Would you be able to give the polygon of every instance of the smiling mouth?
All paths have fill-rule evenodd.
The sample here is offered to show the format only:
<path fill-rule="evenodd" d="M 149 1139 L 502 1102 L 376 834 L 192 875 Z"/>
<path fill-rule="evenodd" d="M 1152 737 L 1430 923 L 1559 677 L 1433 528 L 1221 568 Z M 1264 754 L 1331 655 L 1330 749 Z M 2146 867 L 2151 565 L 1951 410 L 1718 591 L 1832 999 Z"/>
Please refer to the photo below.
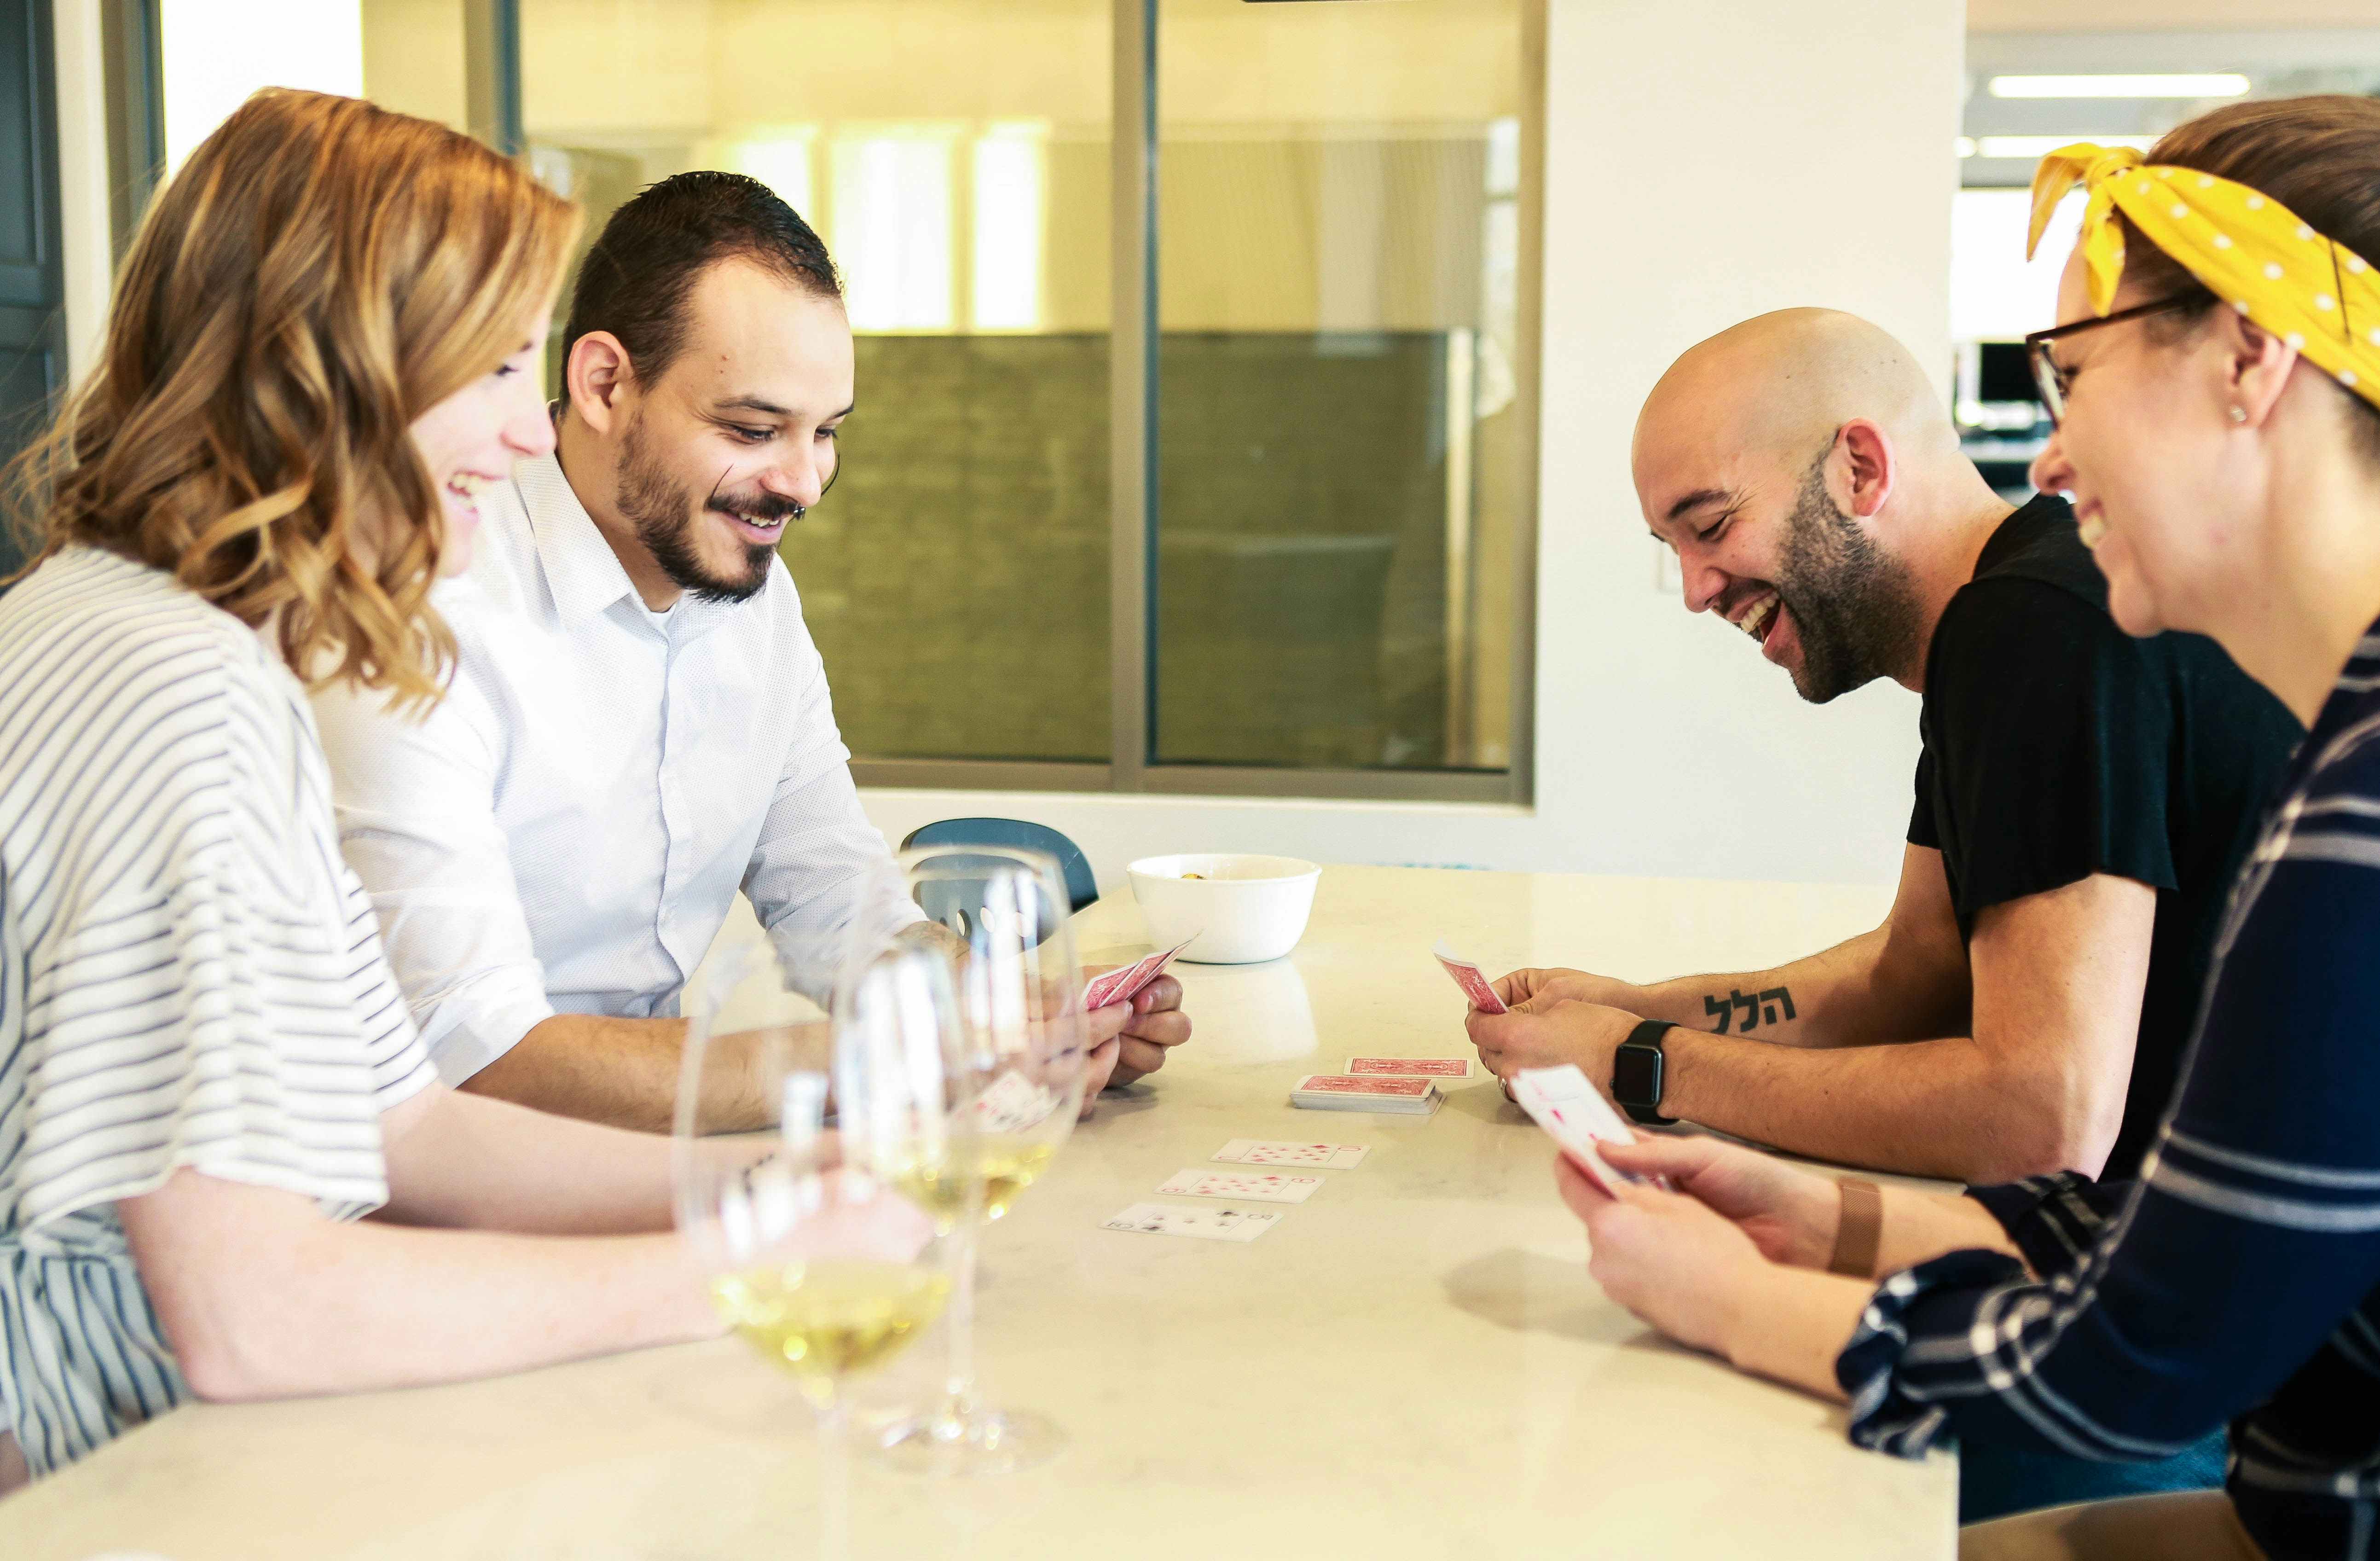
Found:
<path fill-rule="evenodd" d="M 1764 644 L 1778 622 L 1779 594 L 1772 590 L 1758 598 L 1733 621 L 1734 625 L 1759 643 Z"/>
<path fill-rule="evenodd" d="M 476 513 L 480 506 L 480 495 L 498 480 L 471 472 L 458 472 L 450 476 L 443 484 L 446 491 L 460 499 L 465 506 Z"/>
<path fill-rule="evenodd" d="M 788 517 L 781 515 L 771 518 L 764 519 L 751 515 L 713 506 L 713 513 L 722 516 L 750 534 L 754 541 L 772 543 L 780 538 Z"/>

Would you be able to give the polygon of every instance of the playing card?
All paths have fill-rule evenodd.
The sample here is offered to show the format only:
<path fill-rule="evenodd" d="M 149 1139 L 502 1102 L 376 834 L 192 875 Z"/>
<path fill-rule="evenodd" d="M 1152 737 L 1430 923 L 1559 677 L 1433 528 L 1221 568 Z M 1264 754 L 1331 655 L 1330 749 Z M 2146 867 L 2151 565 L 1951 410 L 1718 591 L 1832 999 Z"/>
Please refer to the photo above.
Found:
<path fill-rule="evenodd" d="M 1508 1006 L 1500 998 L 1476 964 L 1455 954 L 1445 940 L 1440 940 L 1433 949 L 1434 956 L 1469 999 L 1474 1007 L 1489 1014 L 1501 1014 L 1509 1011 Z"/>
<path fill-rule="evenodd" d="M 1470 1059 L 1456 1057 L 1396 1057 L 1350 1056 L 1344 1072 L 1353 1076 L 1400 1076 L 1447 1079 L 1468 1079 L 1471 1071 Z"/>
<path fill-rule="evenodd" d="M 1307 1143 L 1289 1141 L 1234 1140 L 1210 1158 L 1217 1161 L 1261 1165 L 1302 1165 L 1327 1168 L 1351 1168 L 1360 1164 L 1368 1152 L 1367 1146 L 1327 1143 Z"/>
<path fill-rule="evenodd" d="M 1567 1158 L 1609 1195 L 1617 1180 L 1638 1182 L 1645 1178 L 1618 1172 L 1605 1162 L 1595 1146 L 1599 1142 L 1633 1142 L 1633 1131 L 1574 1065 L 1516 1071 L 1511 1084 L 1515 1100 L 1560 1145 Z"/>
<path fill-rule="evenodd" d="M 1128 1001 L 1166 968 L 1197 934 L 1171 948 L 1146 956 L 1131 964 L 1094 977 L 1085 987 L 1084 1008 L 1087 1010 Z"/>
<path fill-rule="evenodd" d="M 1144 1201 L 1136 1202 L 1102 1223 L 1103 1229 L 1240 1242 L 1250 1242 L 1269 1230 L 1283 1217 L 1280 1211 L 1229 1208 L 1185 1208 Z"/>
<path fill-rule="evenodd" d="M 1305 1201 L 1322 1184 L 1322 1178 L 1314 1176 L 1252 1173 L 1220 1173 L 1186 1168 L 1176 1173 L 1156 1189 L 1160 1194 L 1292 1203 Z"/>
<path fill-rule="evenodd" d="M 992 1133 L 1021 1133 L 1043 1121 L 1056 1106 L 1060 1095 L 1014 1071 L 1006 1071 L 973 1102 L 972 1108 L 978 1130 Z"/>
<path fill-rule="evenodd" d="M 1331 1075 L 1312 1075 L 1301 1079 L 1291 1093 L 1290 1104 L 1302 1108 L 1426 1115 L 1434 1112 L 1442 1098 L 1433 1081 L 1425 1078 Z"/>

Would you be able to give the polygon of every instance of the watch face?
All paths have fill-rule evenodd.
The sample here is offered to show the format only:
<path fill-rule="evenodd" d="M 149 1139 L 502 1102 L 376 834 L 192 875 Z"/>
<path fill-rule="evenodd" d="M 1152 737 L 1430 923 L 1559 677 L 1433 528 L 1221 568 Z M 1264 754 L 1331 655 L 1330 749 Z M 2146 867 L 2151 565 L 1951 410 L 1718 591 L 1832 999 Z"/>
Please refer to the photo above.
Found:
<path fill-rule="evenodd" d="M 1616 1053 L 1613 1079 L 1613 1094 L 1621 1104 L 1657 1109 L 1661 1088 L 1662 1058 L 1659 1053 L 1649 1048 L 1623 1046 Z"/>

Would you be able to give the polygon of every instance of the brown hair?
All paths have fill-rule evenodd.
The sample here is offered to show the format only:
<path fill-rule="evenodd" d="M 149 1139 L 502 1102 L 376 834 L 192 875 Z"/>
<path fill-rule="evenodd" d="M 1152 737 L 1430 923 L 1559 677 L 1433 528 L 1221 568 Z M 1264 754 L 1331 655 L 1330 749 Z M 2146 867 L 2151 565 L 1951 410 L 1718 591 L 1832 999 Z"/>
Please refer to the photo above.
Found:
<path fill-rule="evenodd" d="M 2146 163 L 2192 168 L 2245 185 L 2286 207 L 2317 232 L 2373 263 L 2380 264 L 2380 101 L 2358 96 L 2331 94 L 2235 104 L 2201 116 L 2168 132 L 2146 155 Z M 2126 220 L 2126 279 L 2147 299 L 2189 296 L 2197 304 L 2176 323 L 2185 332 L 2218 302 L 2215 295 Z M 2380 408 L 2342 390 L 2342 396 L 2363 415 L 2353 421 L 2357 446 L 2368 457 L 2380 462 Z"/>
<path fill-rule="evenodd" d="M 577 220 L 575 208 L 489 149 L 443 127 L 348 98 L 272 88 L 256 93 L 200 145 L 150 208 L 123 266 L 99 365 L 14 473 L 42 555 L 81 543 L 157 567 L 252 628 L 272 620 L 283 659 L 310 683 L 347 677 L 417 705 L 434 701 L 454 641 L 427 603 L 443 544 L 440 494 L 408 432 L 412 421 L 519 350 L 521 321 L 553 294 Z"/>

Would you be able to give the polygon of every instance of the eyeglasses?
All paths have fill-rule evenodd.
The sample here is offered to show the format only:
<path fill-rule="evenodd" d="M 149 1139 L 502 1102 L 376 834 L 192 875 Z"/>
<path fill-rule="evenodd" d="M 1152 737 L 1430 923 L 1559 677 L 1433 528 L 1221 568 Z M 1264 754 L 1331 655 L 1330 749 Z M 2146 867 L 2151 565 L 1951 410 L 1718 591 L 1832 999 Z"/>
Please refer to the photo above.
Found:
<path fill-rule="evenodd" d="M 2190 292 L 2097 317 L 2031 334 L 2024 338 L 2030 369 L 2041 399 L 2055 426 L 2062 423 L 2070 372 L 2058 365 L 2051 348 L 2054 342 L 2093 329 L 2189 307 L 2201 306 L 2209 300 L 2204 292 Z"/>

